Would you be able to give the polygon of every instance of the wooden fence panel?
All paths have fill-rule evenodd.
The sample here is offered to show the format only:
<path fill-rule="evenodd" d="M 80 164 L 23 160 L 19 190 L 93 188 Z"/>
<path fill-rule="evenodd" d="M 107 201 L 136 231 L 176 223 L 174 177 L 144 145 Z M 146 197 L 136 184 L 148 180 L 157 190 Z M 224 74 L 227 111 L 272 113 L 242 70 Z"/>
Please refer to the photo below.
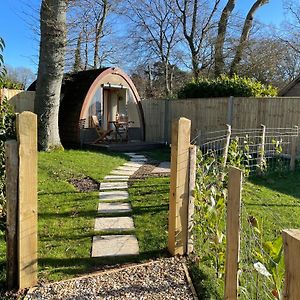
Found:
<path fill-rule="evenodd" d="M 142 103 L 144 111 L 146 124 L 146 141 L 166 141 L 170 142 L 171 134 L 171 120 L 181 117 L 186 117 L 192 121 L 191 135 L 192 139 L 198 135 L 199 131 L 203 133 L 220 130 L 224 130 L 228 120 L 228 114 L 231 113 L 232 119 L 232 128 L 246 129 L 247 128 L 259 128 L 262 123 L 268 128 L 280 128 L 292 127 L 300 124 L 300 98 L 291 98 L 287 97 L 283 98 L 243 98 L 239 97 L 233 98 L 232 112 L 228 111 L 230 98 L 210 98 L 169 100 L 144 100 Z M 168 101 L 169 112 L 166 111 L 166 101 Z"/>

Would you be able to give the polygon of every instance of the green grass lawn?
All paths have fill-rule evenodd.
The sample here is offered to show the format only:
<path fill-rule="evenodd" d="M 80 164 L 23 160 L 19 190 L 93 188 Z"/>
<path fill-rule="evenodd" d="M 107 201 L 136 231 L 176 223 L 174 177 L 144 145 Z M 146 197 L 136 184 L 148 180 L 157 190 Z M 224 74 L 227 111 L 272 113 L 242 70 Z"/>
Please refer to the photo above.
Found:
<path fill-rule="evenodd" d="M 131 203 L 133 210 L 133 216 L 136 229 L 136 233 L 139 243 L 141 259 L 157 257 L 162 256 L 166 254 L 167 241 L 168 221 L 169 193 L 169 178 L 149 178 L 147 179 L 134 182 L 129 190 Z"/>
<path fill-rule="evenodd" d="M 63 278 L 67 278 L 76 274 L 84 273 L 94 267 L 95 261 L 90 259 L 91 243 L 94 223 L 97 212 L 97 206 L 99 199 L 99 192 L 78 192 L 75 187 L 67 181 L 72 178 L 82 178 L 87 176 L 97 181 L 99 181 L 113 169 L 126 162 L 126 158 L 121 155 L 95 152 L 71 150 L 66 151 L 47 153 L 39 153 L 38 172 L 38 227 L 39 241 L 38 245 L 39 249 L 39 278 L 45 280 L 58 280 Z M 1 274 L 2 284 L 5 277 L 5 245 L 2 234 L 0 237 L 0 254 Z"/>

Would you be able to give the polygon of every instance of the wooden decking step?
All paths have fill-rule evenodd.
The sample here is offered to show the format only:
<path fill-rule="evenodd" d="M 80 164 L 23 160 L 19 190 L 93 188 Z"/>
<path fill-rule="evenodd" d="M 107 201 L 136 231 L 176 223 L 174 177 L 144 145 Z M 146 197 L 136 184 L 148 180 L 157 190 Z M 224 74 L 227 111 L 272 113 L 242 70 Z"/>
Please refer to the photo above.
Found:
<path fill-rule="evenodd" d="M 139 255 L 139 248 L 137 238 L 133 235 L 107 235 L 103 236 L 93 236 L 92 253 L 92 257 L 104 257 L 125 256 Z"/>
<path fill-rule="evenodd" d="M 104 191 L 106 192 L 101 192 L 99 193 L 100 201 L 110 201 L 127 200 L 129 196 L 129 195 L 127 191 Z"/>
<path fill-rule="evenodd" d="M 118 213 L 130 213 L 132 210 L 131 205 L 128 203 L 110 202 L 102 202 L 104 203 L 99 203 L 98 208 L 98 213 L 103 213 L 103 214 L 107 213 L 111 214 Z"/>
<path fill-rule="evenodd" d="M 130 231 L 135 229 L 133 219 L 130 217 L 98 217 L 100 218 L 96 218 L 95 225 L 95 231 Z"/>
<path fill-rule="evenodd" d="M 128 189 L 128 183 L 126 182 L 101 182 L 100 185 L 100 191 L 105 190 L 117 190 Z"/>

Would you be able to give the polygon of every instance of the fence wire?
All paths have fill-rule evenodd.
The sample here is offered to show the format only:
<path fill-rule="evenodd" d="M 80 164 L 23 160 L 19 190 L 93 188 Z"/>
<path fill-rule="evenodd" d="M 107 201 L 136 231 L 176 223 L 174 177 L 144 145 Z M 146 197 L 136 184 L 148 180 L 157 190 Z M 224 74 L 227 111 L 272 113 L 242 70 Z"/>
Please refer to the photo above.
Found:
<path fill-rule="evenodd" d="M 223 180 L 223 175 L 219 176 L 217 172 L 222 172 L 222 164 L 225 169 L 226 163 L 243 168 L 246 174 L 251 177 L 243 183 L 243 196 L 241 214 L 241 240 L 239 286 L 239 299 L 280 299 L 283 287 L 284 268 L 283 249 L 281 235 L 282 229 L 293 228 L 300 228 L 300 204 L 296 197 L 291 197 L 283 204 L 281 198 L 269 199 L 263 188 L 255 194 L 253 182 L 256 188 L 265 181 L 271 185 L 286 172 L 290 170 L 293 144 L 298 137 L 298 127 L 288 128 L 267 128 L 263 126 L 257 129 L 230 129 L 212 132 L 199 135 L 193 141 L 197 143 L 202 153 L 202 162 L 206 161 L 204 173 L 215 167 L 216 180 Z M 261 179 L 258 175 L 267 175 Z M 205 178 L 205 174 L 201 176 Z M 201 161 L 199 167 L 201 168 Z"/>

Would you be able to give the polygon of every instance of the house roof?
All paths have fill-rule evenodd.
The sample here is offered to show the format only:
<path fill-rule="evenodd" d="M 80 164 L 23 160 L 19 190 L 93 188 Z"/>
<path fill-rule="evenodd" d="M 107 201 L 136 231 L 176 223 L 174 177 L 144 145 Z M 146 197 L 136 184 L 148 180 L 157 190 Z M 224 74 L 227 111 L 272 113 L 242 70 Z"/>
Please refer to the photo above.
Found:
<path fill-rule="evenodd" d="M 290 82 L 279 91 L 278 96 L 284 96 L 293 88 L 299 83 L 300 83 L 300 75 L 298 75 L 295 79 Z"/>

